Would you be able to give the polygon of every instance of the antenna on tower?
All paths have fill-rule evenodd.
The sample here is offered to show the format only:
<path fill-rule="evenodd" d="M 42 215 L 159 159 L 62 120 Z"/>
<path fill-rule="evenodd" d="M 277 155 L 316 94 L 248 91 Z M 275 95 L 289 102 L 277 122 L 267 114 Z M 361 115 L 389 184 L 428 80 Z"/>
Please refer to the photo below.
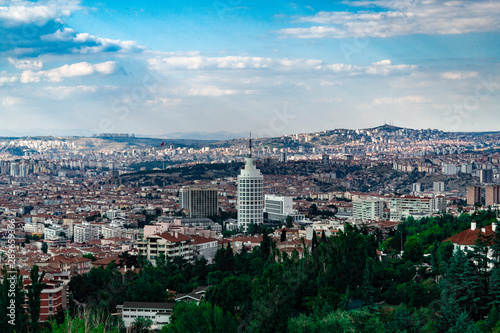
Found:
<path fill-rule="evenodd" d="M 251 133 L 250 131 L 249 146 L 249 158 L 252 158 L 252 140 Z"/>

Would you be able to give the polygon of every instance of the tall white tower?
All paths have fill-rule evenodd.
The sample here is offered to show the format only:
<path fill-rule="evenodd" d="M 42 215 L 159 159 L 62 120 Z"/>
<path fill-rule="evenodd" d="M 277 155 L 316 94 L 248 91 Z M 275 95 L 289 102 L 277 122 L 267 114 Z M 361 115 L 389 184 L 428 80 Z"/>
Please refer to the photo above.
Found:
<path fill-rule="evenodd" d="M 249 146 L 250 151 L 248 156 L 245 160 L 245 167 L 241 171 L 238 177 L 238 226 L 242 228 L 244 232 L 247 232 L 250 223 L 259 224 L 263 224 L 263 176 L 258 168 L 256 168 L 255 163 L 252 157 L 252 143 L 250 135 Z"/>

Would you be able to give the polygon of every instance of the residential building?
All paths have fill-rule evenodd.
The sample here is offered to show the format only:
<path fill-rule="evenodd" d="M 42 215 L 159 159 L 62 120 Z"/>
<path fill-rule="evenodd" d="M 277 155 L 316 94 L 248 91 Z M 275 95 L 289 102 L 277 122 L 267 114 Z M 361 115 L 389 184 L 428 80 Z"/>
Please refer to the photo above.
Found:
<path fill-rule="evenodd" d="M 209 264 L 213 264 L 218 248 L 218 240 L 213 238 L 207 237 L 203 237 L 196 235 L 190 235 L 189 237 L 193 239 L 194 248 L 195 248 L 194 255 L 195 253 L 196 258 L 205 258 Z"/>
<path fill-rule="evenodd" d="M 477 228 L 476 222 L 472 222 L 470 228 L 459 233 L 443 241 L 443 242 L 450 241 L 453 243 L 455 250 L 467 251 L 472 249 L 480 235 L 486 237 L 495 235 L 498 222 L 497 221 L 491 225 L 487 226 L 483 228 Z M 492 259 L 493 257 L 493 250 L 488 246 L 487 258 Z M 488 267 L 491 269 L 493 265 L 491 262 Z"/>
<path fill-rule="evenodd" d="M 443 173 L 446 175 L 453 175 L 457 173 L 457 165 L 455 164 L 447 164 L 443 165 Z"/>
<path fill-rule="evenodd" d="M 493 170 L 491 169 L 484 169 L 480 170 L 480 182 L 490 184 L 488 183 L 493 183 Z"/>
<path fill-rule="evenodd" d="M 80 225 L 74 225 L 73 235 L 74 237 L 74 241 L 80 243 L 88 242 L 88 241 L 96 239 L 99 239 L 99 227 L 91 225 L 91 224 L 87 222 L 84 222 Z"/>
<path fill-rule="evenodd" d="M 367 199 L 365 200 L 361 200 L 353 201 L 353 218 L 357 219 L 366 220 L 371 220 L 383 218 L 384 210 L 384 202 L 381 200 Z"/>
<path fill-rule="evenodd" d="M 389 199 L 390 213 L 391 220 L 396 221 L 409 217 L 409 216 L 418 217 L 426 216 L 433 212 L 444 211 L 446 202 L 443 197 L 430 198 L 429 197 L 402 196 Z"/>
<path fill-rule="evenodd" d="M 187 210 L 189 217 L 203 217 L 216 216 L 218 213 L 218 188 L 215 186 L 197 185 L 183 186 L 180 191 L 180 198 L 181 208 Z"/>
<path fill-rule="evenodd" d="M 477 203 L 481 204 L 481 187 L 477 186 L 468 186 L 467 189 L 467 205 L 474 205 Z"/>
<path fill-rule="evenodd" d="M 487 206 L 491 206 L 498 205 L 500 202 L 500 186 L 498 185 L 487 185 L 485 189 L 485 205 Z"/>
<path fill-rule="evenodd" d="M 139 253 L 144 256 L 154 265 L 156 265 L 156 260 L 159 254 L 164 253 L 165 257 L 171 260 L 176 256 L 180 256 L 189 261 L 189 262 L 193 262 L 195 258 L 194 255 L 195 246 L 191 238 L 183 234 L 176 232 L 165 232 L 160 234 L 149 235 L 143 240 L 137 242 L 137 245 Z"/>
<path fill-rule="evenodd" d="M 263 176 L 258 168 L 257 170 L 251 151 L 251 138 L 250 140 L 250 152 L 248 156 L 245 160 L 245 167 L 240 172 L 238 179 L 238 225 L 246 232 L 250 224 L 263 224 Z"/>
<path fill-rule="evenodd" d="M 441 193 L 445 191 L 445 185 L 443 181 L 437 181 L 433 182 L 433 191 L 436 193 Z"/>

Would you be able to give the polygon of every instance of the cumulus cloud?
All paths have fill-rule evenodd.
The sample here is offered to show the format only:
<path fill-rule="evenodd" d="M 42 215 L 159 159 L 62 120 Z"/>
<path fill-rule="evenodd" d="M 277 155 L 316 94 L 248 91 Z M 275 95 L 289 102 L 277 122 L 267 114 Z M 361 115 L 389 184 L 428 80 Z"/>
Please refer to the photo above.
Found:
<path fill-rule="evenodd" d="M 190 56 L 156 57 L 148 60 L 149 68 L 156 71 L 163 72 L 178 70 L 259 70 L 296 71 L 321 71 L 337 73 L 346 73 L 354 75 L 364 74 L 379 75 L 386 75 L 395 72 L 406 72 L 416 70 L 418 66 L 405 64 L 399 65 L 394 65 L 391 60 L 384 60 L 373 63 L 368 66 L 358 66 L 340 63 L 336 64 L 327 64 L 320 60 L 312 59 L 279 59 L 256 57 L 226 56 L 227 57 L 207 57 L 199 55 L 200 56 Z"/>
<path fill-rule="evenodd" d="M 21 25 L 32 24 L 38 26 L 42 26 L 46 24 L 50 21 L 70 16 L 72 12 L 81 9 L 79 1 L 67 0 L 51 0 L 40 3 L 34 3 L 30 1 L 15 1 L 7 6 L 0 6 L 0 23 L 5 26 L 9 27 L 13 27 Z"/>
<path fill-rule="evenodd" d="M 126 41 L 103 38 L 83 32 L 79 32 L 66 26 L 65 19 L 74 12 L 83 8 L 78 1 L 66 0 L 49 0 L 42 3 L 35 3 L 27 1 L 16 1 L 8 6 L 0 6 L 0 52 L 13 51 L 20 56 L 34 58 L 42 54 L 100 53 L 105 52 L 138 53 L 145 49 L 134 41 Z"/>
<path fill-rule="evenodd" d="M 347 2 L 349 6 L 363 7 L 362 10 L 356 11 L 329 12 L 323 11 L 311 16 L 300 17 L 298 23 L 315 24 L 311 27 L 288 28 L 278 31 L 284 36 L 299 38 L 340 38 L 387 37 L 416 34 L 437 34 L 441 35 L 454 34 L 462 34 L 474 32 L 497 31 L 500 27 L 500 4 L 495 0 L 470 1 L 466 0 L 418 0 L 412 1 L 386 0 L 365 1 Z M 374 7 L 378 8 L 375 10 L 368 10 Z"/>
<path fill-rule="evenodd" d="M 278 59 L 259 57 L 236 56 L 216 57 L 209 57 L 199 55 L 195 56 L 183 56 L 161 57 L 156 57 L 148 60 L 149 66 L 152 70 L 162 71 L 184 69 L 191 70 L 234 69 L 279 69 L 283 70 L 290 69 L 312 69 L 317 68 L 322 64 L 322 60 L 308 59 Z"/>
<path fill-rule="evenodd" d="M 22 60 L 18 59 L 8 58 L 9 63 L 18 69 L 29 70 L 38 70 L 42 69 L 43 65 L 44 64 L 40 61 L 32 60 Z"/>
<path fill-rule="evenodd" d="M 56 68 L 45 71 L 39 71 L 35 72 L 30 70 L 25 71 L 22 73 L 20 81 L 24 83 L 38 82 L 42 79 L 53 82 L 60 82 L 63 78 L 85 76 L 96 74 L 109 75 L 118 72 L 119 68 L 115 61 L 107 61 L 109 62 L 99 63 L 94 65 L 86 62 L 77 63 Z"/>
<path fill-rule="evenodd" d="M 18 77 L 13 75 L 6 75 L 5 72 L 1 72 L 3 73 L 0 73 L 0 86 L 4 85 L 5 84 L 14 83 L 18 81 Z"/>

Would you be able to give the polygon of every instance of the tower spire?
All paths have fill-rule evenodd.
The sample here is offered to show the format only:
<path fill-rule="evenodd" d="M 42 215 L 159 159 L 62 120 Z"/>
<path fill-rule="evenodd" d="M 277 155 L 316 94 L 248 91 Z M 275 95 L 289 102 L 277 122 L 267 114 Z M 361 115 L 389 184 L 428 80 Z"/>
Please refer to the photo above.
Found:
<path fill-rule="evenodd" d="M 252 158 L 252 140 L 251 133 L 250 131 L 249 146 L 249 153 L 248 157 L 251 158 Z"/>

